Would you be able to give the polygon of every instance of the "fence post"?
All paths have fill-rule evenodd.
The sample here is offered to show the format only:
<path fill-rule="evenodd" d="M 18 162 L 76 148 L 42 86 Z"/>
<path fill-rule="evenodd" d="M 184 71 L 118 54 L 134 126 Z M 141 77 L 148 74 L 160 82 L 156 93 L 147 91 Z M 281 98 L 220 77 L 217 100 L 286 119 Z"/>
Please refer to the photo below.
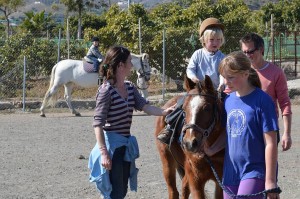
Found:
<path fill-rule="evenodd" d="M 131 3 L 131 0 L 128 0 L 128 11 Z"/>
<path fill-rule="evenodd" d="M 67 19 L 67 44 L 68 58 L 68 60 L 70 56 L 69 49 L 70 36 L 69 31 L 69 16 Z"/>
<path fill-rule="evenodd" d="M 25 104 L 26 102 L 25 98 L 26 94 L 25 96 L 26 89 L 25 91 L 26 87 L 25 84 L 26 86 L 26 58 L 24 55 L 23 73 L 23 98 L 22 96 L 23 100 L 22 98 L 23 107 L 22 109 L 24 113 L 25 109 Z"/>
<path fill-rule="evenodd" d="M 271 14 L 271 39 L 272 53 L 272 63 L 276 62 L 275 61 L 275 55 L 274 40 L 274 35 L 273 20 L 273 14 Z"/>
<path fill-rule="evenodd" d="M 140 54 L 142 54 L 142 49 L 141 36 L 141 18 L 139 18 L 139 46 Z"/>
<path fill-rule="evenodd" d="M 297 57 L 298 59 L 297 55 L 298 51 L 297 53 L 297 31 L 294 31 L 294 43 L 295 49 L 294 47 L 295 51 L 295 76 L 296 78 L 298 73 L 297 72 Z"/>
<path fill-rule="evenodd" d="M 163 29 L 163 76 L 162 81 L 163 79 L 162 86 L 162 92 L 163 102 L 165 99 L 165 26 Z"/>
<path fill-rule="evenodd" d="M 61 27 L 59 30 L 58 46 L 58 55 L 57 62 L 61 61 L 60 60 L 60 51 L 61 37 Z"/>

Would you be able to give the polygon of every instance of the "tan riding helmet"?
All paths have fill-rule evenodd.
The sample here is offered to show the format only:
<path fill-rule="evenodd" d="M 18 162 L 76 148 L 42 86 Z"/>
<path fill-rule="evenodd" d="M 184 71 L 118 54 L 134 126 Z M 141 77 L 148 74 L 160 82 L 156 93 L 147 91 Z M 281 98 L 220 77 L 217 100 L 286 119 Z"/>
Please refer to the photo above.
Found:
<path fill-rule="evenodd" d="M 217 18 L 208 18 L 206 19 L 202 22 L 200 26 L 199 33 L 199 34 L 201 38 L 203 34 L 206 29 L 214 27 L 219 28 L 224 32 L 224 25 L 222 24 L 221 23 Z"/>

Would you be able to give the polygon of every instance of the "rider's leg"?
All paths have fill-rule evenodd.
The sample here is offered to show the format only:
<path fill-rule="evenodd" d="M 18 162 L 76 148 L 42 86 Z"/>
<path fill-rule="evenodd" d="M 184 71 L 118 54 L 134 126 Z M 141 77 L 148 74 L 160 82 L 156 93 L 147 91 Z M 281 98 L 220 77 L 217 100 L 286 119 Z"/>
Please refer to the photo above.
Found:
<path fill-rule="evenodd" d="M 182 108 L 184 100 L 184 97 L 183 97 L 179 99 L 178 99 L 176 107 L 173 111 L 166 116 L 165 121 L 167 125 L 166 126 L 159 134 L 157 137 L 158 140 L 165 144 L 169 144 L 171 140 L 170 139 L 172 136 L 173 131 L 177 132 L 175 130 L 178 117 L 182 116 L 182 112 L 183 112 Z M 176 135 L 173 136 L 176 137 Z"/>
<path fill-rule="evenodd" d="M 93 72 L 98 72 L 99 68 L 99 64 L 100 64 L 98 60 L 93 60 Z"/>
<path fill-rule="evenodd" d="M 157 137 L 158 140 L 165 144 L 169 144 L 170 143 L 171 135 L 172 137 L 172 132 L 171 125 L 167 124 L 165 128 L 161 131 Z"/>

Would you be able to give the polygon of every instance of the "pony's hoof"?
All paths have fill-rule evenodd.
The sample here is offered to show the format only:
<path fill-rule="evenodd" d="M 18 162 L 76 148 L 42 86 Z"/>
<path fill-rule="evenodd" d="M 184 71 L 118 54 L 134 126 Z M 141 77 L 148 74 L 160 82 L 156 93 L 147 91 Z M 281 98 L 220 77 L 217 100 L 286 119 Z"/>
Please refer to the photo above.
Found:
<path fill-rule="evenodd" d="M 75 116 L 81 116 L 81 114 L 79 113 L 75 113 Z"/>
<path fill-rule="evenodd" d="M 46 117 L 46 115 L 44 114 L 40 114 L 40 117 Z"/>

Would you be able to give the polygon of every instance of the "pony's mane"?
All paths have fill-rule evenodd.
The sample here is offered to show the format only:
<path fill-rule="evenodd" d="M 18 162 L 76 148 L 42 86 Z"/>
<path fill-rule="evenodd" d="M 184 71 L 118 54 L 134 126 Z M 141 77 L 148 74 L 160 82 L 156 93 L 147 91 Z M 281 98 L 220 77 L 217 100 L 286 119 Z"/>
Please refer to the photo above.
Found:
<path fill-rule="evenodd" d="M 184 85 L 187 92 L 188 92 L 194 89 L 197 89 L 198 93 L 201 94 L 210 94 L 214 96 L 217 96 L 217 92 L 214 87 L 212 82 L 209 76 L 206 75 L 204 80 L 199 81 L 199 83 L 195 83 L 190 79 L 186 76 L 184 76 Z"/>
<path fill-rule="evenodd" d="M 132 56 L 138 57 L 142 57 L 144 55 L 142 54 L 144 53 L 140 54 L 131 53 Z"/>

